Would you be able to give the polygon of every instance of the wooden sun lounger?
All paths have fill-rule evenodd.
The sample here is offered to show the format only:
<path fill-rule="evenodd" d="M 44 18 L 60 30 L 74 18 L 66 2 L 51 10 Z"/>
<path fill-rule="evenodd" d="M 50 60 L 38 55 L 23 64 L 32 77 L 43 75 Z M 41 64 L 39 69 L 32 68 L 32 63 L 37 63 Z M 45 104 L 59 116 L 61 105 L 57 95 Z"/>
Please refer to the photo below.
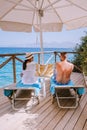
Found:
<path fill-rule="evenodd" d="M 61 108 L 76 108 L 78 105 L 80 101 L 80 98 L 78 97 L 77 90 L 78 88 L 84 88 L 86 86 L 84 76 L 82 72 L 81 74 L 79 73 L 80 74 L 73 72 L 71 76 L 71 80 L 74 82 L 75 86 L 61 86 L 63 87 L 59 86 L 55 86 L 55 92 L 57 93 L 55 93 L 57 100 L 58 106 Z M 49 64 L 47 65 L 40 65 L 40 72 L 38 72 L 39 75 L 44 77 L 44 78 L 48 77 L 50 79 L 53 74 L 53 64 Z M 70 102 L 72 103 L 70 104 L 65 103 L 67 104 L 63 106 L 64 105 L 62 105 L 60 100 L 62 100 L 63 103 L 64 100 L 68 100 L 66 101 L 67 103 L 69 99 L 70 100 L 74 100 L 74 103 Z M 74 89 L 76 90 L 72 95 L 71 90 L 75 90 Z M 78 84 L 79 79 L 81 82 L 80 83 L 82 84 Z M 52 101 L 53 103 L 54 98 L 53 96 Z M 62 91 L 62 93 L 59 92 Z M 65 96 L 64 94 L 65 91 Z M 81 80 L 82 78 L 82 82 Z M 78 77 L 75 77 L 76 76 Z"/>
<path fill-rule="evenodd" d="M 76 108 L 78 105 L 80 101 L 80 97 L 78 97 L 77 90 L 79 88 L 84 88 L 86 85 L 83 73 L 79 73 L 73 72 L 71 76 L 71 80 L 74 82 L 75 86 L 61 86 L 63 87 L 59 86 L 55 86 L 55 93 L 56 91 L 55 95 L 57 99 L 58 106 L 61 108 Z M 47 66 L 45 65 L 40 65 L 40 73 L 39 73 L 41 77 L 42 75 L 44 78 L 48 77 L 50 79 L 53 74 L 53 64 L 48 64 Z M 63 103 L 64 100 L 68 100 L 66 102 L 68 102 L 68 101 L 70 102 L 69 100 L 74 100 L 74 104 L 72 101 L 71 104 L 66 103 L 66 105 L 62 106 L 64 105 L 62 105 L 60 100 L 62 100 Z M 54 98 L 53 96 L 52 99 L 52 103 L 54 99 Z M 81 84 L 78 84 L 78 80 L 80 83 Z M 73 93 L 71 91 L 72 89 Z M 59 92 L 62 91 L 62 93 Z M 64 93 L 65 91 L 65 95 Z M 74 91 L 75 90 L 77 91 Z"/>
<path fill-rule="evenodd" d="M 33 102 L 36 97 L 38 101 L 38 104 L 40 102 L 39 98 L 39 94 L 37 97 L 35 94 L 35 89 L 29 86 L 29 88 L 27 87 L 28 88 L 24 87 L 16 87 L 16 86 L 15 82 L 14 84 L 12 84 L 4 88 L 4 90 L 9 90 L 13 91 L 13 92 L 12 96 L 8 97 L 10 99 L 12 106 L 12 107 L 14 110 L 18 110 L 15 106 L 15 101 L 18 100 L 28 100 L 32 97 L 24 97 L 27 95 L 25 95 L 21 97 L 18 97 L 20 96 L 16 93 L 21 90 L 22 91 L 26 91 L 24 90 L 31 91 L 32 94 L 33 92 L 32 99 L 33 97 Z M 43 95 L 45 98 L 46 94 L 45 86 L 44 81 L 45 83 L 44 79 L 44 74 L 45 76 L 45 77 L 49 77 L 52 73 L 52 67 L 53 65 L 52 64 L 46 65 L 41 65 L 37 64 L 37 76 L 41 77 L 41 84 L 43 91 Z M 46 67 L 47 65 L 47 69 Z"/>
<path fill-rule="evenodd" d="M 86 87 L 85 78 L 84 80 L 84 75 L 81 73 L 77 73 L 73 72 L 71 76 L 71 80 L 73 81 L 75 85 L 73 86 L 57 86 L 56 84 L 55 89 L 55 94 L 56 95 L 52 96 L 52 104 L 54 101 L 55 97 L 56 97 L 58 105 L 58 107 L 63 108 L 77 108 L 80 103 L 80 98 L 82 98 L 78 95 L 77 90 L 77 89 L 81 88 L 85 88 Z M 65 100 L 65 104 L 63 103 Z"/>
<path fill-rule="evenodd" d="M 80 88 L 84 88 L 84 86 L 80 85 L 78 86 L 61 86 L 63 87 L 59 86 L 55 86 L 55 93 L 57 100 L 58 106 L 61 108 L 77 108 L 78 104 L 79 104 L 80 98 L 77 93 L 77 89 Z M 67 101 L 66 105 L 63 106 L 62 103 L 65 99 L 66 103 Z M 76 91 L 74 91 L 75 88 Z"/>
<path fill-rule="evenodd" d="M 36 99 L 38 100 L 38 105 L 40 101 L 39 98 L 39 94 L 37 97 L 35 94 L 35 90 L 32 86 L 30 87 L 29 85 L 29 88 L 27 87 L 28 88 L 24 87 L 19 87 L 21 88 L 16 87 L 16 83 L 15 83 L 13 84 L 12 84 L 4 88 L 4 90 L 9 90 L 13 91 L 13 92 L 12 96 L 8 97 L 9 101 L 10 100 L 13 110 L 18 110 L 20 109 L 16 108 L 15 103 L 15 101 L 20 100 L 27 100 L 31 99 L 32 96 L 33 99 L 33 103 L 35 98 Z M 21 95 L 20 92 L 17 91 L 22 91 Z M 27 91 L 27 93 L 24 92 Z M 32 95 L 30 95 L 31 92 Z M 29 92 L 30 92 L 30 93 L 29 94 Z"/>

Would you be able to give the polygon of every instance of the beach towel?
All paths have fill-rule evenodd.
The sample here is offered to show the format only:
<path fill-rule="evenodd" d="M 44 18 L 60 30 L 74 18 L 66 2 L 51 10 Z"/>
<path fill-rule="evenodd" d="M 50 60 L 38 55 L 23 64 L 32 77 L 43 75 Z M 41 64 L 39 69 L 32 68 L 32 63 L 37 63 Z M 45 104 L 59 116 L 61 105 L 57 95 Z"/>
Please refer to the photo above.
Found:
<path fill-rule="evenodd" d="M 16 84 L 16 88 L 27 88 L 31 87 L 29 88 L 33 87 L 35 90 L 35 95 L 37 96 L 39 93 L 41 89 L 41 85 L 40 81 L 37 82 L 33 84 L 23 84 L 21 80 Z M 4 95 L 8 97 L 12 95 L 13 94 L 13 90 L 8 90 L 4 89 Z"/>
<path fill-rule="evenodd" d="M 64 87 L 69 86 L 73 86 L 76 85 L 72 82 L 74 81 L 69 80 L 69 82 L 65 84 L 59 83 L 56 81 L 54 77 L 51 77 L 50 84 L 50 91 L 53 96 L 55 93 L 55 86 L 66 86 Z M 78 88 L 77 91 L 78 96 L 79 95 L 83 95 L 85 92 L 85 88 Z"/>
<path fill-rule="evenodd" d="M 40 91 L 41 87 L 41 83 L 39 82 L 38 82 L 31 84 L 23 84 L 22 81 L 19 81 L 16 86 L 18 88 L 24 88 L 22 87 L 29 88 L 30 87 L 31 89 L 31 87 L 35 89 L 35 95 L 38 95 Z"/>

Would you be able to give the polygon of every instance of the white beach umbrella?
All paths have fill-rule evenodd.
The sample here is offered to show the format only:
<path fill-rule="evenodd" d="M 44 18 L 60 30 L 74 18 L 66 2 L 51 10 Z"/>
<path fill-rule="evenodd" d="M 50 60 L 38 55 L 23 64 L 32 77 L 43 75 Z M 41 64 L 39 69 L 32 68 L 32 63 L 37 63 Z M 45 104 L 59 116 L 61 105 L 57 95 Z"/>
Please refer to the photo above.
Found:
<path fill-rule="evenodd" d="M 32 32 L 32 26 L 36 32 L 40 32 L 41 51 L 43 52 L 43 45 L 42 36 L 42 32 L 56 32 L 61 31 L 64 26 L 67 30 L 70 30 L 75 29 L 83 27 L 87 27 L 87 0 L 0 0 L 0 28 L 3 30 L 7 31 L 26 32 Z"/>

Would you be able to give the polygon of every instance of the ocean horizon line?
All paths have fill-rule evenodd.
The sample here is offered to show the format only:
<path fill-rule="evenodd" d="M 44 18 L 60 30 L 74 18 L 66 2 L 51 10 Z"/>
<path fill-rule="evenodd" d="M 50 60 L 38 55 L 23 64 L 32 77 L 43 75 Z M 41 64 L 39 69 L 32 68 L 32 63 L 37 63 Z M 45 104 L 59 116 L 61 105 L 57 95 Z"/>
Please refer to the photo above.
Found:
<path fill-rule="evenodd" d="M 11 53 L 9 54 L 13 53 L 11 54 L 15 53 L 19 53 L 32 52 L 41 52 L 41 48 L 36 47 L 38 48 L 34 47 L 0 47 L 0 54 L 4 54 L 8 53 L 6 54 Z M 56 47 L 52 48 L 51 47 L 47 48 L 43 48 L 43 51 L 53 51 L 66 52 L 71 52 L 75 50 L 72 48 L 54 48 Z"/>
<path fill-rule="evenodd" d="M 3 47 L 1 46 L 0 48 L 41 48 L 39 47 L 18 47 L 20 46 L 16 47 L 10 47 L 12 46 L 8 47 L 8 46 Z M 73 49 L 75 47 L 42 47 L 45 48 L 66 48 L 64 49 L 68 48 L 72 48 Z"/>

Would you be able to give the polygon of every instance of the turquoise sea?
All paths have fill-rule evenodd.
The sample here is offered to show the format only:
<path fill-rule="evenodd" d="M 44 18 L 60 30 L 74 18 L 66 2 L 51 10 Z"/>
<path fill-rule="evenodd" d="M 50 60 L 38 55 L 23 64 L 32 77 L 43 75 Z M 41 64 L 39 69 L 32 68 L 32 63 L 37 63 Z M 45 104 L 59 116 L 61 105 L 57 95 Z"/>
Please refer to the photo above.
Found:
<path fill-rule="evenodd" d="M 9 84 L 13 83 L 13 73 L 12 62 L 10 62 L 2 68 L 0 70 L 0 88 L 1 88 Z M 7 48 L 1 47 L 0 50 L 0 54 L 8 54 L 12 53 L 10 54 L 14 53 L 18 53 L 33 52 L 39 52 L 40 50 L 40 48 L 11 48 L 5 47 Z M 70 52 L 74 50 L 75 49 L 69 48 L 44 48 L 44 51 L 57 51 L 62 52 L 63 51 Z M 20 74 L 22 70 L 22 64 L 21 63 L 17 61 L 16 64 L 17 79 L 18 82 L 20 79 Z M 4 62 L 8 57 L 0 57 L 0 64 Z M 68 57 L 69 60 L 72 60 L 73 56 L 73 54 L 70 54 Z M 49 55 L 45 55 L 45 59 L 48 59 Z M 35 56 L 34 60 L 37 62 L 37 58 Z"/>

